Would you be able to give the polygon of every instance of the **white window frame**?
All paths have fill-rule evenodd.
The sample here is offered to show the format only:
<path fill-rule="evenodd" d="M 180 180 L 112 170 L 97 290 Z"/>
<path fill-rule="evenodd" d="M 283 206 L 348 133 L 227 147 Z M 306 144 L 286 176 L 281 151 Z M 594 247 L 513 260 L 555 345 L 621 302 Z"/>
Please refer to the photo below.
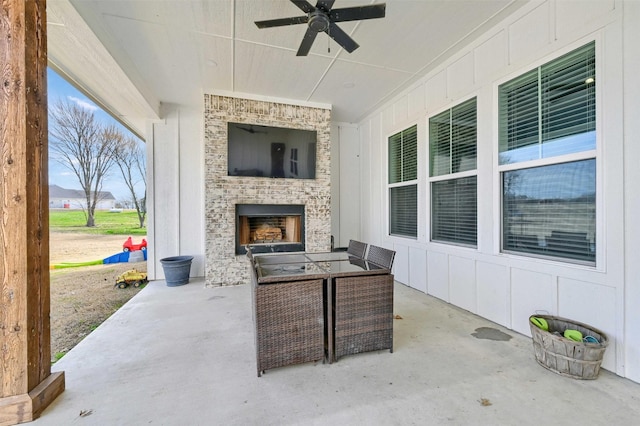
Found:
<path fill-rule="evenodd" d="M 595 73 L 598 80 L 604 81 L 603 74 L 605 56 L 602 51 L 602 43 L 601 36 L 596 33 L 595 37 L 584 38 L 552 53 L 494 82 L 493 88 L 494 100 L 494 115 L 493 126 L 494 142 L 493 146 L 494 182 L 493 187 L 497 189 L 493 207 L 495 212 L 494 219 L 494 253 L 503 257 L 547 263 L 572 268 L 604 271 L 605 259 L 605 233 L 603 227 L 606 222 L 605 217 L 602 163 L 603 159 L 603 123 L 602 114 L 604 83 L 596 84 L 596 110 L 595 114 L 596 124 L 595 136 L 596 138 L 595 149 L 551 157 L 500 165 L 498 159 L 500 154 L 499 137 L 499 88 L 502 84 L 512 80 L 532 70 L 554 61 L 565 55 L 590 43 L 595 42 Z M 537 254 L 511 251 L 504 251 L 503 230 L 503 192 L 502 181 L 504 172 L 558 164 L 575 162 L 590 159 L 594 159 L 596 163 L 596 193 L 595 210 L 596 214 L 595 245 L 595 262 L 588 262 L 559 257 L 543 256 Z"/>
<path fill-rule="evenodd" d="M 385 193 L 386 207 L 384 213 L 386 228 L 385 238 L 398 238 L 404 240 L 419 240 L 421 234 L 420 227 L 420 218 L 421 214 L 420 209 L 421 203 L 420 185 L 419 183 L 421 174 L 420 159 L 420 140 L 421 126 L 416 122 L 411 122 L 402 126 L 397 130 L 388 133 L 384 139 L 385 165 Z M 415 126 L 416 128 L 416 179 L 401 182 L 389 183 L 390 178 L 389 173 L 389 164 L 390 160 L 389 145 L 389 140 L 392 136 L 405 131 Z M 416 185 L 416 236 L 411 236 L 391 233 L 391 198 L 390 196 L 391 188 L 412 186 Z"/>
<path fill-rule="evenodd" d="M 480 148 L 478 142 L 479 137 L 478 124 L 478 109 L 479 101 L 477 93 L 461 99 L 434 113 L 427 116 L 426 123 L 426 148 L 427 154 L 426 158 L 427 166 L 427 175 L 428 197 L 429 203 L 427 208 L 428 224 L 428 239 L 430 243 L 456 246 L 473 249 L 477 249 L 479 244 L 478 240 L 480 235 L 479 228 L 478 212 L 479 208 L 478 183 L 478 160 Z M 475 169 L 435 176 L 431 176 L 431 163 L 430 159 L 431 151 L 430 128 L 430 120 L 434 117 L 439 115 L 471 100 L 476 98 L 476 158 L 475 156 L 476 165 Z M 453 180 L 476 176 L 476 244 L 468 244 L 442 240 L 433 240 L 432 216 L 433 202 L 432 183 L 437 182 Z"/>

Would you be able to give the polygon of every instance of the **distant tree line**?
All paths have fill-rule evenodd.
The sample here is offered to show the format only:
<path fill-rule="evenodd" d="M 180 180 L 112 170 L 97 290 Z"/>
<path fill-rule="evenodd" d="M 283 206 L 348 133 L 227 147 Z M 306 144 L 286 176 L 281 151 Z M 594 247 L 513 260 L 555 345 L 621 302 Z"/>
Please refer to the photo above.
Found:
<path fill-rule="evenodd" d="M 86 209 L 83 205 L 87 227 L 95 226 L 95 211 L 105 179 L 116 165 L 130 193 L 132 204 L 137 211 L 140 227 L 144 227 L 146 215 L 146 168 L 145 153 L 140 141 L 123 133 L 119 128 L 112 124 L 105 124 L 98 121 L 93 112 L 72 102 L 60 100 L 49 107 L 49 142 L 50 154 L 53 159 L 74 173 L 86 197 Z M 138 194 L 135 189 L 141 181 L 144 185 L 143 194 Z"/>

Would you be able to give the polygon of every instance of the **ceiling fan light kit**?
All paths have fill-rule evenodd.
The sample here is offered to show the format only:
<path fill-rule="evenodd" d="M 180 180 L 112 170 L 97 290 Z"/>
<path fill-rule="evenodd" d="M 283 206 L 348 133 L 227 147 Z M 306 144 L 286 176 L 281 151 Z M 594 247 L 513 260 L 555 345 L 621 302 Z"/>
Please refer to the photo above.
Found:
<path fill-rule="evenodd" d="M 315 7 L 305 0 L 289 0 L 308 15 L 304 16 L 267 20 L 254 22 L 259 29 L 307 23 L 308 27 L 297 52 L 297 56 L 307 56 L 318 32 L 325 32 L 349 53 L 360 47 L 350 36 L 337 26 L 335 22 L 341 22 L 370 19 L 381 18 L 385 16 L 386 3 L 337 9 L 332 9 L 335 0 L 318 0 Z"/>

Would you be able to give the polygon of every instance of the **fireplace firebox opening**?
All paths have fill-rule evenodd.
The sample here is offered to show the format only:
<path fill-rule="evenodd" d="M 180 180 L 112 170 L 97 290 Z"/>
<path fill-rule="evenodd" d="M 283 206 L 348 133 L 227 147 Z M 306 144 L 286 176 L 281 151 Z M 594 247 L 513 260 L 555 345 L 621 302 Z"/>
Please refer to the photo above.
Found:
<path fill-rule="evenodd" d="M 236 204 L 236 254 L 245 254 L 247 245 L 251 246 L 253 253 L 304 251 L 304 205 L 278 205 L 256 204 Z"/>

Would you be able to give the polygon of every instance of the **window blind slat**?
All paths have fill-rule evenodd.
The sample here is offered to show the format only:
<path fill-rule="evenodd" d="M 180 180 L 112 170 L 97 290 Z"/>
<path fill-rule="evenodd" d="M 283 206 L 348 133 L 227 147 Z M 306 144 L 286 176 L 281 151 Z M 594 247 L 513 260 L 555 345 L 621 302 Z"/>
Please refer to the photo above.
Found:
<path fill-rule="evenodd" d="M 431 183 L 432 205 L 432 240 L 438 241 L 477 245 L 477 180 L 476 176 L 465 178 L 434 182 Z"/>
<path fill-rule="evenodd" d="M 450 163 L 451 148 L 450 141 L 450 111 L 446 111 L 431 118 L 429 127 L 430 131 L 430 176 L 437 176 L 450 173 L 451 166 Z"/>
<path fill-rule="evenodd" d="M 389 189 L 390 213 L 390 234 L 411 237 L 417 237 L 417 184 L 398 187 L 393 187 Z"/>
<path fill-rule="evenodd" d="M 401 181 L 402 163 L 402 159 L 401 154 L 402 150 L 401 139 L 401 133 L 397 133 L 399 134 L 394 135 L 389 138 L 388 148 L 389 166 L 389 183 L 396 183 Z"/>
<path fill-rule="evenodd" d="M 452 166 L 452 171 L 459 172 L 476 169 L 476 153 L 477 129 L 476 97 L 456 107 L 452 108 L 451 121 L 452 156 L 451 160 Z"/>
<path fill-rule="evenodd" d="M 402 133 L 403 142 L 403 166 L 402 181 L 408 181 L 417 179 L 417 126 L 413 126 Z"/>
<path fill-rule="evenodd" d="M 593 42 L 553 61 L 501 85 L 499 89 L 499 137 L 500 165 L 595 149 L 595 138 L 589 136 L 581 139 L 581 143 L 576 139 L 570 144 L 539 149 L 539 144 L 554 143 L 558 140 L 595 131 L 595 51 Z"/>

